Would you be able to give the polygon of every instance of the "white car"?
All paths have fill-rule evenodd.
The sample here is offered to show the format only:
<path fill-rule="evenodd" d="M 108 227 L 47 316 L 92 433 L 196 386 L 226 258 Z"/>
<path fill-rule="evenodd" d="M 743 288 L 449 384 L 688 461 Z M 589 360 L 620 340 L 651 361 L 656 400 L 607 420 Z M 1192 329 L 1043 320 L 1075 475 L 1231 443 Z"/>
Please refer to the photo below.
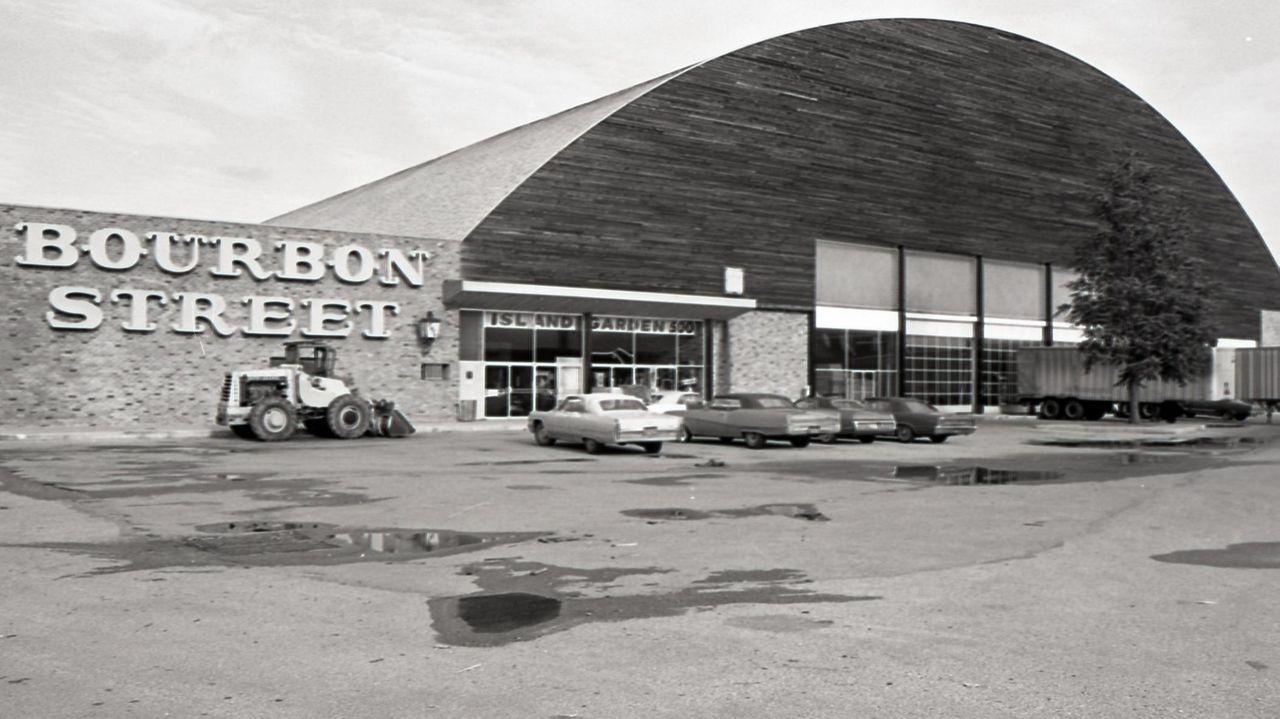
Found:
<path fill-rule="evenodd" d="M 678 441 L 683 435 L 683 420 L 679 417 L 649 411 L 640 399 L 627 395 L 615 393 L 595 393 L 565 396 L 553 410 L 532 412 L 528 418 L 528 428 L 539 446 L 548 446 L 560 441 L 583 444 L 588 453 L 596 454 L 606 445 L 634 444 L 643 448 L 646 453 L 655 454 L 660 452 L 665 441 Z"/>
<path fill-rule="evenodd" d="M 706 403 L 703 397 L 697 393 L 685 391 L 668 391 L 654 394 L 648 408 L 650 412 L 666 413 L 681 410 L 700 407 Z"/>

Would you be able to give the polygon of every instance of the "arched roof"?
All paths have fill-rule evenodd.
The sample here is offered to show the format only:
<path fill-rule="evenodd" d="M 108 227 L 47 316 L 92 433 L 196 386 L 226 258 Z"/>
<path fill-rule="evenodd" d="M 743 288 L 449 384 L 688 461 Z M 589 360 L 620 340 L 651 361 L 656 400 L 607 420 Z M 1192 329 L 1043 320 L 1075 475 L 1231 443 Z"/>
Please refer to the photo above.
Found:
<path fill-rule="evenodd" d="M 828 25 L 773 38 L 603 98 L 275 219 L 273 223 L 463 239 L 463 274 L 466 279 L 720 295 L 723 266 L 745 267 L 748 293 L 769 308 L 812 308 L 814 240 L 879 244 L 1031 262 L 1069 263 L 1073 244 L 1094 230 L 1087 202 L 1105 165 L 1130 152 L 1159 167 L 1190 215 L 1196 250 L 1224 282 L 1221 325 L 1234 336 L 1256 336 L 1258 309 L 1280 298 L 1280 273 L 1255 228 L 1213 169 L 1174 127 L 1139 97 L 1088 64 L 1033 40 L 987 27 L 940 20 L 871 20 Z"/>

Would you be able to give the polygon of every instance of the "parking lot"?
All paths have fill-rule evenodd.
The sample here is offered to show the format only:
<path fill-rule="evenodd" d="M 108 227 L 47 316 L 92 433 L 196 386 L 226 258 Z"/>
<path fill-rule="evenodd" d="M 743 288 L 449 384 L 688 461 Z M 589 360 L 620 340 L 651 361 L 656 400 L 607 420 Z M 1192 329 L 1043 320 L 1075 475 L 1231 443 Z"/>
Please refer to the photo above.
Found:
<path fill-rule="evenodd" d="M 495 717 L 736 716 L 1175 716 L 1270 717 L 1280 705 L 1276 510 L 1280 425 L 1149 425 L 1045 423 L 1025 419 L 983 421 L 977 434 L 944 444 L 883 442 L 752 449 L 710 441 L 667 445 L 660 456 L 623 448 L 590 455 L 573 446 L 538 447 L 521 431 L 424 432 L 407 439 L 323 440 L 307 436 L 269 445 L 230 437 L 72 443 L 9 441 L 0 446 L 0 572 L 0 692 L 11 716 L 491 716 Z"/>

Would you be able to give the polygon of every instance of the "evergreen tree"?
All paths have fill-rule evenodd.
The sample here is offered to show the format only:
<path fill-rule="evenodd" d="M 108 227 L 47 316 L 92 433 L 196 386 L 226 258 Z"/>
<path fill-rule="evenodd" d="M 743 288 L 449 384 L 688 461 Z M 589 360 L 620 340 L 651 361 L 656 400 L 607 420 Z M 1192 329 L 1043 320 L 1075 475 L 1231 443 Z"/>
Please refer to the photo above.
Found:
<path fill-rule="evenodd" d="M 1098 230 L 1076 248 L 1074 267 L 1080 276 L 1068 285 L 1073 293 L 1068 318 L 1083 329 L 1084 339 L 1079 345 L 1087 369 L 1099 364 L 1119 368 L 1119 385 L 1127 386 L 1130 422 L 1139 420 L 1137 393 L 1144 383 L 1157 379 L 1182 383 L 1203 375 L 1209 368 L 1213 335 L 1209 322 L 1211 287 L 1201 271 L 1202 262 L 1191 255 L 1187 247 L 1188 225 L 1185 212 L 1162 186 L 1157 170 L 1131 156 L 1108 168 L 1100 179 L 1103 186 L 1092 202 Z"/>

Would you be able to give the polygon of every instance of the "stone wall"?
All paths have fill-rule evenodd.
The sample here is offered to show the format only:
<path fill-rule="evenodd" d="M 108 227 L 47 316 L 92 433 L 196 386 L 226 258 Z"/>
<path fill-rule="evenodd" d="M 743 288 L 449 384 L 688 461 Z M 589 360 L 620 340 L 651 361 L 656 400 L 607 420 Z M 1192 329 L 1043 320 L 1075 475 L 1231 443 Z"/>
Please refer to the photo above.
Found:
<path fill-rule="evenodd" d="M 722 378 L 717 385 L 717 392 L 764 392 L 781 394 L 793 399 L 801 396 L 808 382 L 809 317 L 806 313 L 755 311 L 728 321 L 727 348 L 723 354 L 729 366 L 727 384 Z"/>
<path fill-rule="evenodd" d="M 345 332 L 344 337 L 320 337 L 338 349 L 338 375 L 350 376 L 365 397 L 392 399 L 410 417 L 440 419 L 455 416 L 458 313 L 443 310 L 441 281 L 458 276 L 459 255 L 457 243 L 387 236 L 20 206 L 0 206 L 0 374 L 0 425 L 33 427 L 66 426 L 122 428 L 212 424 L 224 372 L 234 368 L 264 368 L 286 340 L 308 339 L 303 333 Z M 42 248 L 33 254 L 26 235 L 37 230 L 52 243 L 63 242 L 46 225 L 69 227 L 75 232 L 74 249 Z M 413 324 L 430 310 L 444 322 L 438 340 L 428 349 L 417 338 Z M 323 246 L 324 265 L 297 263 L 282 242 Z M 250 255 L 254 246 L 262 248 L 254 271 L 252 262 L 221 262 L 224 253 Z M 424 379 L 424 364 L 447 364 L 447 379 Z M 417 286 L 415 251 L 430 253 L 422 265 L 422 286 Z M 216 320 L 194 318 L 219 303 L 226 303 Z M 398 251 L 404 271 L 395 267 L 384 250 Z M 344 301 L 353 306 L 319 305 L 319 300 Z M 255 302 L 264 312 L 256 322 L 250 316 Z M 131 291 L 163 295 L 141 301 Z M 252 242 L 233 248 L 232 238 L 249 238 Z M 159 244 L 173 251 L 162 259 Z M 395 303 L 399 314 L 379 303 Z"/>

